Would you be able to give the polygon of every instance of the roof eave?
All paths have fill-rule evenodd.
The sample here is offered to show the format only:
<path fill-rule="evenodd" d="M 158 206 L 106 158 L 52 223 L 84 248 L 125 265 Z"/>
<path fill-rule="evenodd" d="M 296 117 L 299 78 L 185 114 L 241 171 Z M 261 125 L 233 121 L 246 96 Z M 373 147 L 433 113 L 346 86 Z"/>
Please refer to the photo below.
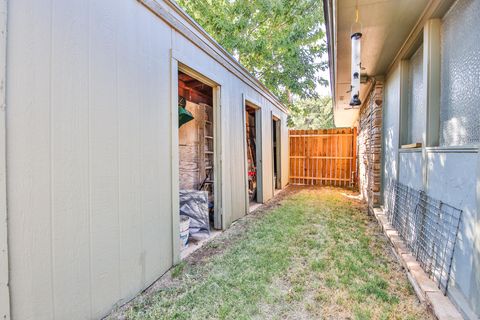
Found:
<path fill-rule="evenodd" d="M 254 76 L 242 65 L 225 49 L 210 35 L 173 0 L 136 0 L 144 5 L 156 15 L 176 30 L 181 33 L 186 29 L 191 32 L 200 35 L 204 45 L 222 59 L 226 68 L 236 74 L 241 75 L 241 79 L 258 91 L 263 92 L 265 97 L 274 105 L 284 113 L 289 114 L 288 108 L 282 103 L 278 97 L 274 94 L 258 79 Z M 170 15 L 160 3 L 165 4 L 177 14 L 182 20 Z M 205 47 L 200 48 L 205 51 Z"/>
<path fill-rule="evenodd" d="M 327 41 L 328 59 L 328 63 L 330 78 L 330 86 L 332 101 L 332 106 L 334 117 L 334 125 L 337 126 L 336 105 L 336 62 L 335 58 L 336 54 L 335 24 L 334 5 L 333 0 L 323 0 L 324 19 L 325 21 Z"/>
<path fill-rule="evenodd" d="M 333 102 L 331 107 L 335 107 L 335 101 L 336 97 L 335 92 L 335 37 L 334 27 L 333 10 L 333 5 L 332 0 L 323 0 L 323 5 L 324 17 L 326 29 L 327 42 L 328 56 L 328 64 L 330 76 L 330 88 Z"/>

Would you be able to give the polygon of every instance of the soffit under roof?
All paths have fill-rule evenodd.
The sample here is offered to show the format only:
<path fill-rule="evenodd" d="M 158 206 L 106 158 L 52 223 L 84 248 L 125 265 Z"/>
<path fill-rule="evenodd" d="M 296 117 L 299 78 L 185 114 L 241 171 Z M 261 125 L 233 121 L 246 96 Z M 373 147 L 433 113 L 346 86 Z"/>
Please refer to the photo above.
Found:
<path fill-rule="evenodd" d="M 358 0 L 359 18 L 362 25 L 361 61 L 363 69 L 361 75 L 374 76 L 384 75 L 398 52 L 424 11 L 430 0 Z M 334 3 L 335 53 L 335 121 L 337 126 L 352 126 L 358 115 L 358 109 L 344 110 L 349 107 L 350 91 L 351 49 L 351 42 L 350 38 L 352 25 L 355 15 L 355 0 L 336 0 Z M 368 84 L 361 84 L 361 98 L 365 99 Z"/>

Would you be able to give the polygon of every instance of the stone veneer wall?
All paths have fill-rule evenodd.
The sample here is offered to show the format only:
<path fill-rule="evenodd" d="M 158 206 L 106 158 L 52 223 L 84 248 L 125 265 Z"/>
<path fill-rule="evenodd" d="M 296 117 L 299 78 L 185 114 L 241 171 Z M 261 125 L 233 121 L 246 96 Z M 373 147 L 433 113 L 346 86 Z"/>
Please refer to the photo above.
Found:
<path fill-rule="evenodd" d="M 367 201 L 370 211 L 381 204 L 381 156 L 382 152 L 381 147 L 382 119 L 383 83 L 377 81 L 373 86 L 368 96 L 368 100 L 364 102 L 360 109 L 358 135 L 359 186 L 360 191 L 365 201 Z"/>

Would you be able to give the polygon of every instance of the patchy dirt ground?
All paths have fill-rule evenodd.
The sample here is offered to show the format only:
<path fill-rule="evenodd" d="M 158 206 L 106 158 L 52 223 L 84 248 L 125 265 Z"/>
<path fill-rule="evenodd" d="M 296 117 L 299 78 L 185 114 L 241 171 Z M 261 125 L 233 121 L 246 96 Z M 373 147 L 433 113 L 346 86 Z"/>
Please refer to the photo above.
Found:
<path fill-rule="evenodd" d="M 395 258 L 388 243 L 373 218 L 367 215 L 362 203 L 346 195 L 346 190 L 326 188 L 300 188 L 290 187 L 273 200 L 253 213 L 233 224 L 231 228 L 207 244 L 171 270 L 141 295 L 110 315 L 108 319 L 428 319 L 432 318 L 424 306 L 418 302 L 402 268 Z"/>

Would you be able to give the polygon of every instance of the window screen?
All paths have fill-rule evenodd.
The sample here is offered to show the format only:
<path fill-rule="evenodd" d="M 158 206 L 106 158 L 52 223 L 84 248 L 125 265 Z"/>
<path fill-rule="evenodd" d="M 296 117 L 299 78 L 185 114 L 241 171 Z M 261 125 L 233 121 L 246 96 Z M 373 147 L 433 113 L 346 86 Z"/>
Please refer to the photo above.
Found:
<path fill-rule="evenodd" d="M 409 65 L 408 94 L 408 139 L 407 143 L 413 143 L 422 142 L 422 136 L 425 129 L 426 112 L 424 94 L 423 69 L 423 45 L 411 56 Z"/>
<path fill-rule="evenodd" d="M 440 120 L 440 145 L 445 146 L 453 146 L 473 144 L 478 144 L 480 140 L 480 33 L 478 27 L 478 19 L 480 15 L 480 1 L 458 0 L 443 19 L 441 35 L 441 97 Z"/>

